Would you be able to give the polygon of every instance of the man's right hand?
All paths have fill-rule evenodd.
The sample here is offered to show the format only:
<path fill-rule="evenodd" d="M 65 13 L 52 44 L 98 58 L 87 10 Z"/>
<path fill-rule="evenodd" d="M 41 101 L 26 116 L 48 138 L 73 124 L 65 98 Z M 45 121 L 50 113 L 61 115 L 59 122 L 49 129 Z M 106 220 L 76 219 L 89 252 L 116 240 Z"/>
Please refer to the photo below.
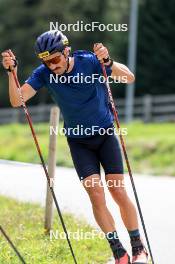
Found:
<path fill-rule="evenodd" d="M 7 70 L 8 70 L 10 66 L 11 71 L 12 69 L 13 71 L 15 63 L 14 60 L 16 59 L 15 56 L 11 50 L 7 50 L 1 53 L 2 57 L 2 61 L 3 67 Z M 17 68 L 18 67 L 15 67 L 15 71 Z"/>
<path fill-rule="evenodd" d="M 11 75 L 9 71 L 8 73 L 9 81 L 9 95 L 11 104 L 13 107 L 17 107 L 21 106 L 21 101 L 18 90 L 17 89 L 15 81 L 12 74 Z M 15 56 L 11 50 L 7 50 L 1 53 L 2 57 L 2 61 L 3 67 L 7 70 L 8 70 L 10 66 L 11 71 L 12 70 L 14 69 L 16 73 L 17 70 L 17 67 L 14 68 L 14 64 L 15 66 L 14 60 L 16 59 Z M 25 102 L 35 95 L 36 91 L 28 84 L 26 83 L 21 86 L 21 90 Z"/>

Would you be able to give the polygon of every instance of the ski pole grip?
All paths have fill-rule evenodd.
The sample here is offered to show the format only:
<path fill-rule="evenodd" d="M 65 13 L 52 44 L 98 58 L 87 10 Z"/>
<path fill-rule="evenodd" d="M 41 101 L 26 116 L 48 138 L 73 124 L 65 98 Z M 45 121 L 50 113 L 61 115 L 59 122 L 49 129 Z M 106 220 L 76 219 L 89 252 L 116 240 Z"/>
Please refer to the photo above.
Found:
<path fill-rule="evenodd" d="M 109 55 L 108 58 L 103 58 L 103 61 L 100 63 L 108 63 L 111 59 Z M 95 43 L 94 45 L 95 47 L 99 44 L 102 44 L 100 43 Z"/>
<path fill-rule="evenodd" d="M 14 65 L 13 66 L 9 66 L 9 68 L 5 70 L 9 72 L 15 71 L 14 70 L 17 66 L 18 65 L 18 61 L 16 57 L 13 59 L 12 57 L 13 62 L 14 60 Z M 8 50 L 8 52 L 10 56 L 10 52 Z"/>

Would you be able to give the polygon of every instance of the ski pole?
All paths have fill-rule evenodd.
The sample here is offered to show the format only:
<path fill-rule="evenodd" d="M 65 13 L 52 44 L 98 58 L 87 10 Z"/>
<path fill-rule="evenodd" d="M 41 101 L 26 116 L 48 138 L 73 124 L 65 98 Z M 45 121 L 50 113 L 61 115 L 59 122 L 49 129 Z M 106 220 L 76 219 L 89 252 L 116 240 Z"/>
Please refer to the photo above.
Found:
<path fill-rule="evenodd" d="M 25 260 L 23 258 L 13 243 L 10 239 L 9 237 L 4 230 L 0 224 L 0 230 L 3 235 L 6 239 L 15 252 L 18 257 L 23 264 L 26 264 Z"/>
<path fill-rule="evenodd" d="M 137 205 L 141 221 L 145 236 L 149 251 L 152 263 L 153 264 L 154 264 L 154 260 L 150 244 L 148 237 L 146 228 L 142 212 L 140 204 L 138 197 L 137 191 L 135 185 L 134 179 L 133 177 L 131 168 L 127 153 L 124 140 L 122 135 L 123 134 L 119 133 L 120 140 L 122 147 L 126 163 L 130 178 Z M 117 111 L 116 110 L 115 106 L 114 101 L 109 83 L 108 84 L 108 79 L 107 74 L 104 63 L 101 63 L 102 71 L 106 81 L 106 85 L 108 92 L 109 99 L 111 104 L 114 116 L 115 121 L 118 129 L 120 132 L 120 124 Z"/>
<path fill-rule="evenodd" d="M 12 71 L 12 72 L 17 89 L 21 100 L 22 106 L 26 116 L 28 123 L 30 127 L 35 144 L 41 161 L 42 166 L 44 170 L 45 174 L 48 184 L 50 190 L 55 204 L 56 208 L 58 214 L 64 231 L 65 232 L 67 241 L 73 258 L 75 264 L 77 264 L 77 261 L 71 244 L 66 227 L 64 221 L 61 211 L 59 207 L 55 193 L 53 188 L 50 184 L 50 180 L 49 176 L 44 160 L 39 144 L 37 139 L 35 131 L 33 127 L 32 120 L 27 107 L 24 100 L 19 82 L 16 74 L 13 68 Z"/>

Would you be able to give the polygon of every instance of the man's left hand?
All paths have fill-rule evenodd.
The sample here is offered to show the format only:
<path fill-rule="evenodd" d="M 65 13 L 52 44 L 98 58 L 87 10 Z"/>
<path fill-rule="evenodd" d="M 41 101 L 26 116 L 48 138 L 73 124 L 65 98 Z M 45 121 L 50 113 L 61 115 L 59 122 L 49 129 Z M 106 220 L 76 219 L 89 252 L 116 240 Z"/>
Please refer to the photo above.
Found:
<path fill-rule="evenodd" d="M 95 53 L 97 57 L 100 62 L 103 62 L 103 58 L 104 59 L 110 58 L 109 57 L 108 49 L 104 46 L 103 45 L 102 43 L 96 43 L 98 44 L 94 44 L 94 48 L 92 49 L 94 49 L 94 53 Z"/>

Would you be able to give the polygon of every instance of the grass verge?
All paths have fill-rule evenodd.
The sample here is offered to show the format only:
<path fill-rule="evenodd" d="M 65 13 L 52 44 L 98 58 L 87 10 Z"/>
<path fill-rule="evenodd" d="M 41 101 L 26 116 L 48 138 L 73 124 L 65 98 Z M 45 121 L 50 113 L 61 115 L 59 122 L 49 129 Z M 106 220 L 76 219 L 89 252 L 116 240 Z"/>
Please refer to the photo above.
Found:
<path fill-rule="evenodd" d="M 0 196 L 0 223 L 16 246 L 25 260 L 27 264 L 74 264 L 66 241 L 64 238 L 60 222 L 58 224 L 58 218 L 55 212 L 53 228 L 54 234 L 58 231 L 62 238 L 57 239 L 53 237 L 51 241 L 49 235 L 45 234 L 43 224 L 44 209 L 37 204 L 23 203 L 7 198 Z M 101 239 L 97 236 L 92 239 L 71 239 L 72 244 L 79 264 L 105 264 L 111 255 L 111 253 L 106 239 Z M 16 255 L 2 235 L 0 233 L 0 264 L 19 264 L 20 262 Z M 85 223 L 86 222 L 77 219 L 73 216 L 69 214 L 64 214 L 64 219 L 69 232 L 75 232 L 74 235 L 78 230 L 81 232 L 92 232 L 93 228 Z"/>
<path fill-rule="evenodd" d="M 124 137 L 126 144 L 129 158 L 133 172 L 160 175 L 166 175 L 175 176 L 175 165 L 174 161 L 175 153 L 175 127 L 173 123 L 155 124 L 145 124 L 138 122 L 136 122 L 128 125 L 122 124 L 122 127 L 127 127 L 128 135 Z M 34 163 L 40 163 L 31 135 L 29 127 L 25 124 L 12 124 L 10 125 L 5 125 L 1 126 L 0 135 L 1 140 L 0 145 L 0 158 L 3 159 L 20 161 Z M 57 152 L 57 165 L 69 167 L 73 167 L 73 165 L 69 149 L 65 136 L 58 135 Z M 49 124 L 36 124 L 34 125 L 45 160 L 47 161 L 48 155 L 49 129 Z M 61 123 L 59 127 L 63 127 Z"/>

